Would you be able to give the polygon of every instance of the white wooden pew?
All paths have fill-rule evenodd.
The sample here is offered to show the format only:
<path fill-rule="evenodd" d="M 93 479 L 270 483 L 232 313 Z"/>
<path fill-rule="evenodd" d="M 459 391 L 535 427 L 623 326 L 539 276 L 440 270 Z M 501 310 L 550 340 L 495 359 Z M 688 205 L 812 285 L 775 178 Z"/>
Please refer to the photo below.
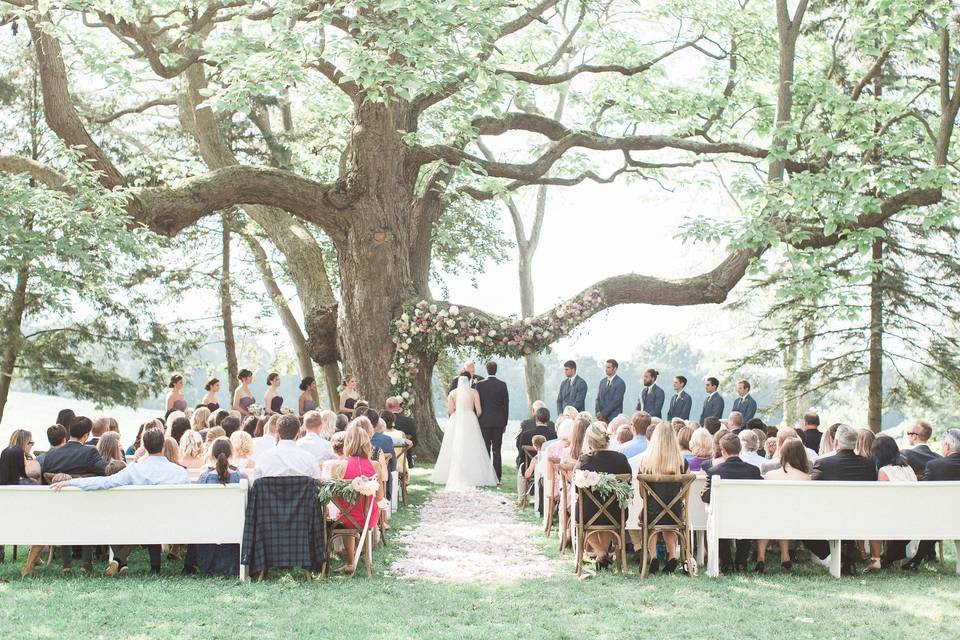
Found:
<path fill-rule="evenodd" d="M 120 487 L 106 490 L 88 491 L 70 487 L 58 492 L 46 486 L 0 486 L 0 540 L 9 545 L 105 545 L 185 543 L 242 544 L 247 497 L 247 481 L 236 484 L 220 485 L 169 485 Z M 247 579 L 247 567 L 240 565 L 240 580 Z"/>
<path fill-rule="evenodd" d="M 831 548 L 831 574 L 839 578 L 841 566 L 840 545 L 841 540 L 954 540 L 960 555 L 960 510 L 954 507 L 960 503 L 960 482 L 922 482 L 918 483 L 813 481 L 809 482 L 732 480 L 713 479 L 707 529 L 709 556 L 707 574 L 716 577 L 719 573 L 719 539 L 755 539 L 828 540 Z M 960 575 L 960 561 L 956 569 Z"/>

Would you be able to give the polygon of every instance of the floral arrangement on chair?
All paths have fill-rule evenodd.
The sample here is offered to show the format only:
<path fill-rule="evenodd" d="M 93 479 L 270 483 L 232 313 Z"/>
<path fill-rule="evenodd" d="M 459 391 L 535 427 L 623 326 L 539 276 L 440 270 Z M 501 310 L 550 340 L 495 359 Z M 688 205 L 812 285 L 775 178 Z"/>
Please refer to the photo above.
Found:
<path fill-rule="evenodd" d="M 351 504 L 356 502 L 360 496 L 374 496 L 379 488 L 379 481 L 375 478 L 371 478 L 363 476 L 359 476 L 351 480 L 334 479 L 319 481 L 318 500 L 321 505 L 326 505 L 336 498 L 340 498 Z"/>
<path fill-rule="evenodd" d="M 577 469 L 573 477 L 573 484 L 578 488 L 591 490 L 605 499 L 612 493 L 615 497 L 620 507 L 624 509 L 628 508 L 634 496 L 632 483 L 617 479 L 614 474 Z"/>

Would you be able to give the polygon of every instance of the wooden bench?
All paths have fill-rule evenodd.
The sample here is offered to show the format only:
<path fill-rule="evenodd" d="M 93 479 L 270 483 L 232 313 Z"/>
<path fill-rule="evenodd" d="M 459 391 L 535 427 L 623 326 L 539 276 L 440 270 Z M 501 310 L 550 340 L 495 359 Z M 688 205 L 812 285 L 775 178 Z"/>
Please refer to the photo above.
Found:
<path fill-rule="evenodd" d="M 248 488 L 245 480 L 237 484 L 221 485 L 178 485 L 132 486 L 93 491 L 70 487 L 58 492 L 46 486 L 0 486 L 0 540 L 10 545 L 105 545 L 185 543 L 190 544 L 242 544 Z M 240 580 L 247 579 L 247 567 L 240 565 Z"/>
<path fill-rule="evenodd" d="M 960 502 L 960 482 L 928 482 L 910 483 L 870 482 L 721 480 L 716 478 L 712 481 L 707 530 L 708 563 L 707 574 L 714 577 L 719 575 L 719 539 L 828 540 L 831 548 L 831 574 L 839 578 L 841 566 L 840 542 L 844 540 L 954 540 L 960 555 L 960 510 L 953 507 Z M 956 571 L 960 575 L 960 561 Z"/>

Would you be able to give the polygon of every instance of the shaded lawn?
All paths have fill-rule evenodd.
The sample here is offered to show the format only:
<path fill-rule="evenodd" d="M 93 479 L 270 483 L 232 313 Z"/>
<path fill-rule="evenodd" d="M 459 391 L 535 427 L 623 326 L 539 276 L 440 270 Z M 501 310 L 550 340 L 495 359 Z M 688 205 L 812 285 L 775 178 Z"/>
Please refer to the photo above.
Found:
<path fill-rule="evenodd" d="M 960 580 L 953 573 L 952 556 L 946 569 L 929 567 L 914 575 L 892 570 L 875 576 L 834 580 L 822 568 L 803 563 L 793 575 L 735 576 L 718 579 L 654 576 L 643 582 L 635 575 L 604 574 L 581 584 L 573 575 L 570 555 L 562 562 L 560 575 L 544 580 L 493 585 L 440 584 L 405 581 L 382 576 L 400 550 L 390 545 L 375 554 L 375 577 L 333 578 L 310 583 L 295 575 L 274 572 L 268 582 L 241 584 L 231 579 L 179 577 L 179 563 L 166 562 L 163 577 L 148 576 L 145 550 L 136 553 L 131 564 L 132 574 L 124 579 L 102 577 L 102 565 L 93 576 L 61 576 L 58 567 L 39 567 L 36 578 L 21 580 L 10 558 L 0 569 L 0 638 L 208 639 L 317 637 L 366 638 L 573 638 L 577 639 L 699 637 L 706 634 L 719 638 L 863 639 L 896 636 L 898 640 L 960 638 Z M 420 467 L 415 475 L 409 504 L 394 516 L 393 529 L 416 524 L 416 507 L 427 495 L 429 471 Z M 556 533 L 550 539 L 536 537 L 534 541 L 548 557 L 556 557 Z M 504 493 L 512 493 L 512 469 L 505 469 Z"/>

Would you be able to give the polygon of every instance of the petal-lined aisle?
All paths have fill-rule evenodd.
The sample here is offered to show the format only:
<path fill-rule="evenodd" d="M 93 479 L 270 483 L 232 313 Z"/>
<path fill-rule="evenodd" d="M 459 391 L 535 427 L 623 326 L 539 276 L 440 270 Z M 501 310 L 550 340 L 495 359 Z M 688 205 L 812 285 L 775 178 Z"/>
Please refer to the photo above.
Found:
<path fill-rule="evenodd" d="M 405 556 L 391 564 L 390 574 L 402 578 L 458 582 L 498 582 L 553 575 L 557 570 L 557 561 L 546 557 L 537 547 L 533 536 L 542 534 L 536 525 L 521 521 L 509 496 L 491 491 L 475 490 L 454 492 L 435 492 L 422 507 L 419 525 L 395 536 L 392 540 L 404 547 Z"/>

